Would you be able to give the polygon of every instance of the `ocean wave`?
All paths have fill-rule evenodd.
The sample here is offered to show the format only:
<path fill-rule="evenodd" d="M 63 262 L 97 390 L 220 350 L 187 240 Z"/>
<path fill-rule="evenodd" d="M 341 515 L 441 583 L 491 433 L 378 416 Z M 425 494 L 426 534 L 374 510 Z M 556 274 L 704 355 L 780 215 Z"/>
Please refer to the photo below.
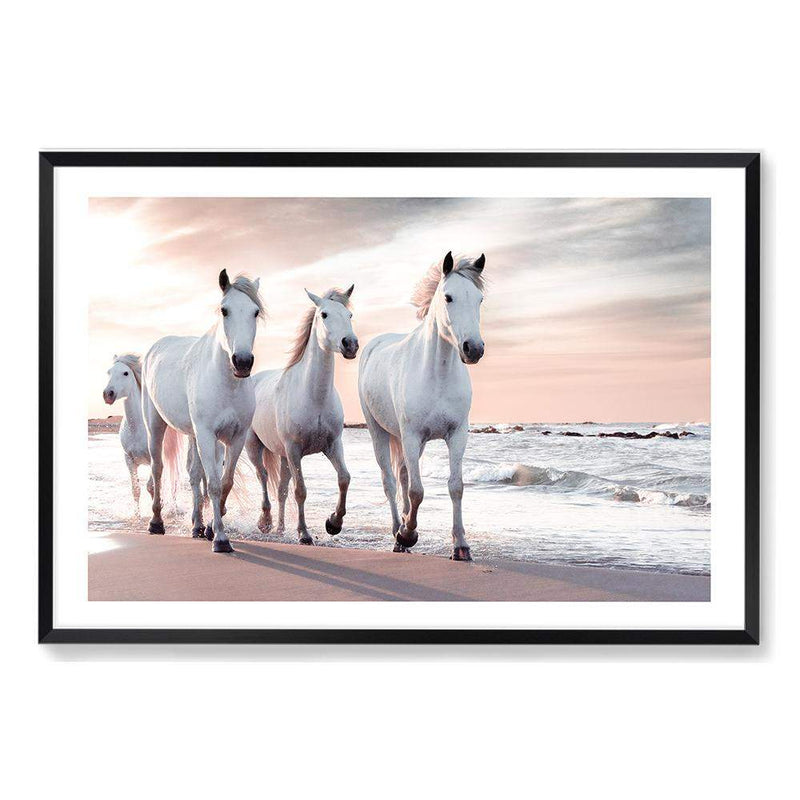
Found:
<path fill-rule="evenodd" d="M 556 468 L 507 462 L 502 464 L 481 463 L 463 466 L 463 478 L 466 483 L 501 484 L 523 487 L 548 487 L 591 494 L 607 495 L 615 501 L 660 505 L 671 505 L 696 509 L 710 509 L 710 497 L 705 493 L 682 492 L 623 485 L 596 475 L 574 470 L 560 470 Z M 450 474 L 444 465 L 432 465 L 423 470 L 426 477 L 445 478 Z"/>

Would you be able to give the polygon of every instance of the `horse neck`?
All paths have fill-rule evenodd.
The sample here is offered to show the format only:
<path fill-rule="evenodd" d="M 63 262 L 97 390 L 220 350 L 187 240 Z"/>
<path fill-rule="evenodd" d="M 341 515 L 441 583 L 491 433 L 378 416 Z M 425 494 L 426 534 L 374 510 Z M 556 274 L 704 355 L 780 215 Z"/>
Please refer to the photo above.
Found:
<path fill-rule="evenodd" d="M 333 389 L 333 384 L 335 363 L 334 354 L 323 349 L 318 342 L 315 329 L 317 323 L 315 318 L 313 323 L 308 342 L 301 359 L 293 368 L 298 372 L 306 389 L 307 395 L 314 401 L 321 404 L 329 398 Z"/>
<path fill-rule="evenodd" d="M 134 428 L 139 427 L 143 420 L 141 401 L 141 392 L 138 383 L 134 380 L 130 394 L 124 398 L 123 405 L 123 416 L 129 427 Z"/>
<path fill-rule="evenodd" d="M 432 308 L 418 329 L 423 352 L 423 365 L 426 370 L 436 375 L 446 375 L 462 366 L 458 350 L 447 340 L 441 334 L 440 327 L 436 319 L 435 312 Z"/>

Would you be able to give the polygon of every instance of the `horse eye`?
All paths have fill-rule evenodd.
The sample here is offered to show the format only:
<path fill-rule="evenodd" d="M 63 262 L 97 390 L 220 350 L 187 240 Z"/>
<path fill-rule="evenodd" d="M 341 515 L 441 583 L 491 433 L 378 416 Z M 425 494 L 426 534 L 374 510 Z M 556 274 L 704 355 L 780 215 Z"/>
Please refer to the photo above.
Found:
<path fill-rule="evenodd" d="M 447 303 L 451 303 L 453 300 L 452 296 L 449 295 L 449 294 L 445 294 L 445 299 Z"/>
<path fill-rule="evenodd" d="M 123 374 L 123 376 L 128 376 L 129 373 L 126 370 Z"/>
<path fill-rule="evenodd" d="M 326 312 L 322 312 L 321 315 L 322 319 L 326 319 L 327 318 L 327 314 Z"/>
<path fill-rule="evenodd" d="M 257 309 L 254 313 L 254 317 L 258 317 L 259 313 Z"/>
<path fill-rule="evenodd" d="M 227 308 L 222 308 L 221 311 L 223 317 L 227 317 L 228 313 L 228 312 Z"/>

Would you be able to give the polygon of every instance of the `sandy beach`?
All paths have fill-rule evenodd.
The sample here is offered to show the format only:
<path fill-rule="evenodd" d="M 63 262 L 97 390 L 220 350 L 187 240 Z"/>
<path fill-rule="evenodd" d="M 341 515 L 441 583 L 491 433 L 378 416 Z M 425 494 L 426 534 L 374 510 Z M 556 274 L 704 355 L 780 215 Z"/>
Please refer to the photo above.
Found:
<path fill-rule="evenodd" d="M 498 560 L 458 563 L 439 556 L 234 540 L 234 554 L 212 554 L 209 543 L 180 536 L 150 536 L 142 532 L 117 530 L 94 538 L 96 552 L 89 555 L 89 599 L 95 601 L 133 600 L 144 601 L 606 601 L 709 601 L 710 577 L 629 570 L 550 565 Z"/>

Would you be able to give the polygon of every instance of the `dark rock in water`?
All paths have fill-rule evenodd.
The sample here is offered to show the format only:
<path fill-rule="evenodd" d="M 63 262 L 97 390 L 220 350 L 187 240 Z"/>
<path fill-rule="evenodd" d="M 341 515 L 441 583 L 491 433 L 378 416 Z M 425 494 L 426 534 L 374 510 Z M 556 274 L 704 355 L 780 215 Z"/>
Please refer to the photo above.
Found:
<path fill-rule="evenodd" d="M 96 418 L 88 420 L 88 431 L 89 435 L 103 433 L 118 433 L 122 419 L 120 415 L 109 415 L 106 419 Z"/>
<path fill-rule="evenodd" d="M 551 435 L 551 431 L 549 430 L 543 430 L 542 432 L 541 430 L 541 435 Z"/>
<path fill-rule="evenodd" d="M 344 428 L 359 429 L 366 429 L 367 427 L 366 423 L 344 423 Z"/>
<path fill-rule="evenodd" d="M 493 425 L 489 425 L 482 427 L 477 427 L 470 429 L 470 433 L 492 433 L 494 434 L 518 432 L 524 431 L 524 427 L 522 425 L 516 424 L 504 430 L 499 429 Z"/>
<path fill-rule="evenodd" d="M 615 432 L 601 432 L 597 435 L 601 438 L 613 438 L 636 439 L 649 439 L 654 438 L 658 435 L 656 432 L 652 431 L 646 434 L 641 434 L 637 432 L 629 431 L 617 431 Z"/>
<path fill-rule="evenodd" d="M 688 431 L 682 431 L 677 435 L 681 438 L 687 437 L 690 436 L 694 436 L 696 435 L 692 432 Z"/>
<path fill-rule="evenodd" d="M 578 432 L 570 431 L 565 431 L 560 433 L 560 435 L 565 436 L 578 437 L 582 437 L 585 435 L 583 434 Z"/>
<path fill-rule="evenodd" d="M 652 439 L 658 437 L 678 439 L 680 434 L 669 432 L 661 432 L 651 431 L 646 434 L 642 434 L 634 431 L 617 431 L 615 432 L 601 432 L 596 435 L 601 438 L 618 438 L 640 440 Z"/>
<path fill-rule="evenodd" d="M 613 497 L 614 500 L 624 502 L 640 502 L 640 497 L 637 491 L 630 487 L 620 487 L 615 490 Z"/>

